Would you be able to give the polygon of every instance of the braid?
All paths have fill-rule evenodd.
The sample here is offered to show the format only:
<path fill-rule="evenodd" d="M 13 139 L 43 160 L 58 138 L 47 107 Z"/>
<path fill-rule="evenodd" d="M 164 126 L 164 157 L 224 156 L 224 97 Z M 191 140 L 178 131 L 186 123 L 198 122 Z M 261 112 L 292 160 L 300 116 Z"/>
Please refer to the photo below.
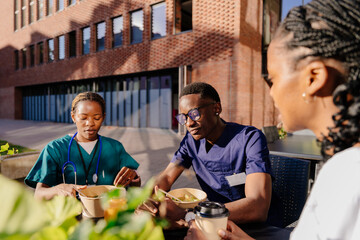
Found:
<path fill-rule="evenodd" d="M 322 153 L 324 157 L 328 157 L 325 153 L 328 149 L 333 149 L 335 153 L 343 150 L 352 146 L 360 141 L 360 0 L 314 0 L 307 5 L 294 8 L 290 11 L 280 27 L 277 36 L 292 33 L 293 37 L 287 42 L 287 46 L 290 50 L 302 47 L 310 49 L 310 53 L 302 56 L 297 57 L 295 62 L 310 56 L 325 58 L 332 58 L 341 61 L 348 70 L 347 76 L 344 76 L 345 83 L 340 84 L 333 92 L 333 102 L 339 108 L 339 112 L 333 115 L 335 126 L 329 129 L 329 135 L 325 137 L 322 143 Z"/>
<path fill-rule="evenodd" d="M 71 110 L 74 114 L 75 113 L 79 102 L 84 101 L 93 101 L 97 102 L 101 106 L 103 116 L 105 113 L 105 102 L 103 98 L 98 94 L 94 92 L 82 92 L 77 95 L 72 102 L 72 106 Z"/>

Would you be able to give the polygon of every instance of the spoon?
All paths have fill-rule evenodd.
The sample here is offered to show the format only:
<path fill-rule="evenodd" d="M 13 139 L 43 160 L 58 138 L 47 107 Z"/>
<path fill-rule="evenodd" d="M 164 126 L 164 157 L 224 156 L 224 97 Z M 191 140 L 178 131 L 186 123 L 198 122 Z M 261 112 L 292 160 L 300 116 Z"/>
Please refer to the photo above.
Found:
<path fill-rule="evenodd" d="M 183 201 L 169 193 L 159 188 L 158 189 L 158 190 L 165 194 L 167 196 L 169 196 L 173 199 L 179 202 L 184 203 L 184 201 Z"/>

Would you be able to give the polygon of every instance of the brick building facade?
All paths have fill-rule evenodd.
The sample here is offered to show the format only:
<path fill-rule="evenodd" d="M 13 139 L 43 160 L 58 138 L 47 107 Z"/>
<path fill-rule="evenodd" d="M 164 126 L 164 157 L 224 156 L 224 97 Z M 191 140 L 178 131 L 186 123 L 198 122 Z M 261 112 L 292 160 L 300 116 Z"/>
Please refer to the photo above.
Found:
<path fill-rule="evenodd" d="M 218 90 L 222 101 L 223 111 L 221 115 L 225 120 L 259 127 L 276 124 L 276 116 L 275 109 L 262 75 L 263 1 L 213 0 L 126 0 L 122 1 L 116 0 L 9 0 L 3 2 L 0 8 L 2 19 L 0 25 L 0 118 L 21 119 L 69 122 L 69 104 L 76 93 L 85 90 L 97 91 L 103 95 L 107 103 L 108 120 L 104 124 L 113 125 L 143 127 L 177 127 L 174 121 L 156 124 L 165 118 L 171 119 L 178 109 L 177 94 L 186 83 L 198 81 L 208 82 Z M 165 36 L 154 37 L 154 4 L 163 3 L 160 8 L 165 10 Z M 138 11 L 142 12 L 142 27 L 141 42 L 132 43 L 134 31 L 132 14 Z M 114 47 L 114 20 L 117 16 L 122 18 L 121 46 Z M 181 19 L 190 18 L 192 24 L 182 31 Z M 105 38 L 99 40 L 100 23 L 105 23 Z M 86 36 L 84 32 L 89 26 L 90 32 L 90 45 L 84 44 Z M 104 50 L 99 50 L 97 46 L 104 39 Z M 90 46 L 90 53 L 84 54 L 84 48 Z M 49 40 L 53 42 L 53 52 L 49 46 Z M 182 16 L 190 12 L 192 16 Z"/>

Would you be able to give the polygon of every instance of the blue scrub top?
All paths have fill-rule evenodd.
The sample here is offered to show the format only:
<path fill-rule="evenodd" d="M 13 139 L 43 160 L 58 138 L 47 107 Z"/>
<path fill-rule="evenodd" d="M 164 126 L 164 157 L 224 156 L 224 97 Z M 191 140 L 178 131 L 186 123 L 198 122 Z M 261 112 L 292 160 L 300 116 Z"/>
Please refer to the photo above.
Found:
<path fill-rule="evenodd" d="M 224 203 L 231 202 L 245 197 L 244 188 L 244 184 L 232 187 L 231 188 L 225 177 L 234 174 L 244 172 L 248 174 L 260 172 L 272 174 L 266 139 L 263 133 L 255 127 L 239 125 L 239 124 L 226 122 L 226 126 L 222 134 L 210 150 L 206 153 L 206 139 L 202 139 L 197 141 L 192 137 L 190 133 L 187 133 L 180 145 L 171 162 L 182 165 L 186 168 L 192 166 L 196 174 L 199 183 L 201 187 L 207 194 L 209 200 Z"/>
<path fill-rule="evenodd" d="M 47 144 L 41 153 L 37 161 L 25 179 L 25 183 L 29 186 L 35 188 L 38 182 L 44 183 L 51 187 L 63 183 L 62 172 L 63 165 L 67 160 L 68 149 L 71 138 L 69 135 L 66 135 Z M 125 166 L 132 169 L 137 169 L 139 165 L 125 150 L 122 144 L 118 141 L 107 137 L 101 136 L 102 144 L 102 150 L 99 164 L 97 185 L 113 185 L 113 182 L 118 172 Z M 76 143 L 74 140 L 71 145 L 70 154 L 70 161 L 75 163 L 77 171 L 77 184 L 82 185 L 86 185 L 85 176 L 85 172 Z M 96 168 L 100 147 L 98 146 L 95 153 L 94 158 L 91 164 L 88 176 L 88 185 L 96 184 L 93 181 L 93 175 L 96 171 Z M 67 164 L 65 171 L 65 179 L 66 183 L 74 184 L 75 182 L 74 170 L 71 164 Z M 87 168 L 94 153 L 95 147 L 90 155 L 79 144 L 79 146 Z"/>

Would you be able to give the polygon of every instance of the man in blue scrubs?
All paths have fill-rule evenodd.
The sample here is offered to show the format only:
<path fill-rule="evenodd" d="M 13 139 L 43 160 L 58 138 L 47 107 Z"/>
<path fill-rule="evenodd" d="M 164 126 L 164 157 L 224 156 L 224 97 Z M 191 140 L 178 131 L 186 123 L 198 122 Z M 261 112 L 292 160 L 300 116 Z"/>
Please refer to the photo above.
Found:
<path fill-rule="evenodd" d="M 159 176 L 156 182 L 159 188 L 168 191 L 184 170 L 192 166 L 201 187 L 207 194 L 209 200 L 224 203 L 230 212 L 229 219 L 238 224 L 254 222 L 262 222 L 266 221 L 270 204 L 272 187 L 271 169 L 266 139 L 262 132 L 254 127 L 224 121 L 220 116 L 222 109 L 218 92 L 210 85 L 199 81 L 186 86 L 181 93 L 179 103 L 179 114 L 177 118 L 180 124 L 185 125 L 188 131 L 181 143 L 171 162 Z M 184 219 L 186 211 L 175 206 L 168 200 L 167 218 L 173 220 Z"/>

